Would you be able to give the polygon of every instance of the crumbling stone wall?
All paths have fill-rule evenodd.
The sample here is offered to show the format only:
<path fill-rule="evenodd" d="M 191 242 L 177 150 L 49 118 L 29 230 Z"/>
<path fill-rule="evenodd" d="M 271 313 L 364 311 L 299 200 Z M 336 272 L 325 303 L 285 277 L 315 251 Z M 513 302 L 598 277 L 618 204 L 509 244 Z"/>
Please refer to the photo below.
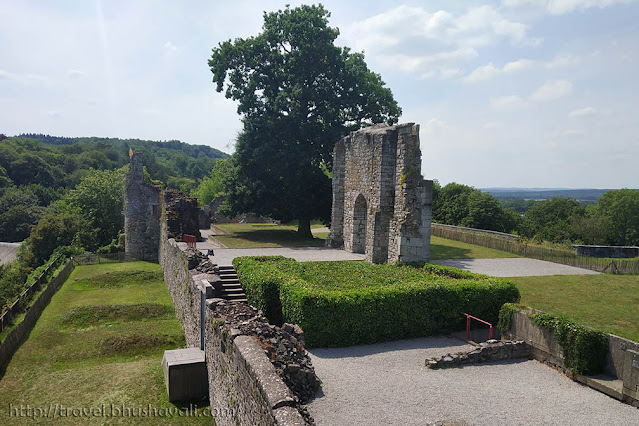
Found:
<path fill-rule="evenodd" d="M 210 298 L 207 291 L 204 319 L 205 350 L 208 375 L 210 404 L 217 425 L 308 425 L 314 423 L 302 404 L 315 394 L 319 383 L 308 355 L 303 346 L 303 331 L 297 326 L 288 324 L 278 327 L 267 323 L 258 310 L 244 303 Z M 166 226 L 163 225 L 160 252 L 160 263 L 163 269 L 165 282 L 175 305 L 176 315 L 184 330 L 188 347 L 200 347 L 201 306 L 202 282 L 214 282 L 219 276 L 215 274 L 215 267 L 206 256 L 193 249 L 183 249 L 172 239 L 167 239 Z"/>
<path fill-rule="evenodd" d="M 331 233 L 327 240 L 327 246 L 342 247 L 347 251 L 364 253 L 367 261 L 374 263 L 405 261 L 429 261 L 432 193 L 432 181 L 424 180 L 421 174 L 421 156 L 419 136 L 419 125 L 408 123 L 394 126 L 376 125 L 352 133 L 338 142 L 334 149 L 333 178 L 333 199 Z"/>
<path fill-rule="evenodd" d="M 177 190 L 164 191 L 164 204 L 166 212 L 166 221 L 169 237 L 173 237 L 181 241 L 184 234 L 194 235 L 198 241 L 202 239 L 200 231 L 200 209 L 197 204 L 197 199 L 189 196 Z"/>
<path fill-rule="evenodd" d="M 128 257 L 150 261 L 158 261 L 160 230 L 160 205 L 161 189 L 145 183 L 143 172 L 143 159 L 141 153 L 133 153 L 130 162 L 130 168 L 125 179 L 124 196 L 125 236 L 125 252 Z"/>

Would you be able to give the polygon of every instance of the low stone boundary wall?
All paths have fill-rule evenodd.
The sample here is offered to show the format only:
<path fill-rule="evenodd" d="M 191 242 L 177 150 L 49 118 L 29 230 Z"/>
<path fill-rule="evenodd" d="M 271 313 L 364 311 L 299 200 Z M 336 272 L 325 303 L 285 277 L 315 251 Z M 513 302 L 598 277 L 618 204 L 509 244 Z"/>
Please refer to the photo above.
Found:
<path fill-rule="evenodd" d="M 529 358 L 531 351 L 529 345 L 522 341 L 507 341 L 489 340 L 479 344 L 476 348 L 466 352 L 458 352 L 454 354 L 449 354 L 436 358 L 431 358 L 426 360 L 425 365 L 429 368 L 434 369 L 454 367 L 464 365 L 495 361 L 522 358 Z"/>
<path fill-rule="evenodd" d="M 68 259 L 59 274 L 51 279 L 44 290 L 40 294 L 33 304 L 29 306 L 21 322 L 14 327 L 7 335 L 3 342 L 0 345 L 0 377 L 3 375 L 9 362 L 14 354 L 31 331 L 45 308 L 49 303 L 52 297 L 67 279 L 74 268 L 72 260 Z"/>
<path fill-rule="evenodd" d="M 622 382 L 622 388 L 618 390 L 604 386 L 595 385 L 590 377 L 576 375 L 575 379 L 602 392 L 639 407 L 639 343 L 634 342 L 608 333 L 608 350 L 604 374 L 616 378 Z M 569 375 L 573 374 L 566 368 L 562 350 L 552 332 L 541 328 L 528 316 L 528 312 L 514 312 L 512 316 L 510 330 L 502 330 L 502 334 L 508 338 L 515 340 L 522 340 L 531 346 L 531 353 L 533 358 L 557 368 Z M 533 310 L 529 307 L 529 312 L 540 312 Z"/>
<path fill-rule="evenodd" d="M 305 395 L 305 388 L 314 394 L 308 368 L 302 358 L 293 356 L 298 353 L 310 358 L 305 354 L 301 332 L 295 338 L 294 326 L 288 326 L 288 332 L 265 322 L 258 311 L 249 305 L 212 298 L 213 292 L 210 282 L 219 279 L 217 275 L 209 273 L 213 267 L 205 256 L 189 251 L 182 251 L 175 242 L 162 236 L 160 247 L 160 263 L 164 272 L 164 278 L 175 306 L 176 315 L 185 331 L 187 346 L 200 348 L 203 335 L 208 375 L 210 404 L 217 425 L 301 425 L 312 424 L 312 420 L 301 406 L 300 396 Z M 293 387 L 298 397 L 283 380 L 296 383 Z M 202 321 L 204 334 L 200 333 Z M 203 304 L 202 293 L 205 297 Z"/>

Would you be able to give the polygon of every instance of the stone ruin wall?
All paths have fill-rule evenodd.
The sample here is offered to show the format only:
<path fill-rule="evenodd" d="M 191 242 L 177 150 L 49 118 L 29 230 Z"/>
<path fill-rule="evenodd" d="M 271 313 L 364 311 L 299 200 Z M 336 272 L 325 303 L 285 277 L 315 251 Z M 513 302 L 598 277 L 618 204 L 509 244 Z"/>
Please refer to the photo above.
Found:
<path fill-rule="evenodd" d="M 376 125 L 352 133 L 338 142 L 334 150 L 333 181 L 333 204 L 331 232 L 326 245 L 333 247 L 342 247 L 347 251 L 365 253 L 366 260 L 373 263 L 404 261 L 423 261 L 429 259 L 432 192 L 432 181 L 424 180 L 421 174 L 421 156 L 418 125 L 409 123 L 394 126 Z"/>
<path fill-rule="evenodd" d="M 130 167 L 125 179 L 124 195 L 125 237 L 125 252 L 128 257 L 142 260 L 157 261 L 158 256 L 160 233 L 160 210 L 161 188 L 144 183 L 142 153 L 132 153 Z"/>

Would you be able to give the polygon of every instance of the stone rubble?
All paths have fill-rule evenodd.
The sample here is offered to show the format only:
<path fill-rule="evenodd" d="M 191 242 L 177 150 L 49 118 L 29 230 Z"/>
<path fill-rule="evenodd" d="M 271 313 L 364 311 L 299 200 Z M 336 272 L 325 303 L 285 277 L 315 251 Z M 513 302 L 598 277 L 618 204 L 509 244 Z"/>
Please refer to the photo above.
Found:
<path fill-rule="evenodd" d="M 199 250 L 189 247 L 185 251 L 185 256 L 186 254 L 188 264 L 187 267 L 190 271 L 194 269 L 200 272 L 210 274 L 214 274 L 218 272 L 217 265 L 212 263 L 208 257 L 208 256 L 202 253 Z"/>
<path fill-rule="evenodd" d="M 214 311 L 214 316 L 224 320 L 225 327 L 231 330 L 231 334 L 251 336 L 258 342 L 284 382 L 302 404 L 313 398 L 321 383 L 314 370 L 311 360 L 304 347 L 304 334 L 299 326 L 286 323 L 281 327 L 270 324 L 264 319 L 260 311 L 248 304 L 216 299 L 209 305 Z"/>
<path fill-rule="evenodd" d="M 458 352 L 454 354 L 449 354 L 438 357 L 426 359 L 425 363 L 426 367 L 433 369 L 446 368 L 479 363 L 501 360 L 523 358 L 529 358 L 531 355 L 531 347 L 523 341 L 500 341 L 493 339 L 481 343 L 475 348 L 467 352 Z"/>

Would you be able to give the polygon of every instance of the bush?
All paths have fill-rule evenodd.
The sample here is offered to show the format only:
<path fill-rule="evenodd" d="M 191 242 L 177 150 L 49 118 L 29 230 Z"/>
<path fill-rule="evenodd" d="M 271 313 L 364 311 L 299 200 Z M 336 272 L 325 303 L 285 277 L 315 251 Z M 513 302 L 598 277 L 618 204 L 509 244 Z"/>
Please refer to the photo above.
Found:
<path fill-rule="evenodd" d="M 495 323 L 502 303 L 519 301 L 519 292 L 515 285 L 503 280 L 430 264 L 396 265 L 372 265 L 360 262 L 302 262 L 281 258 L 240 258 L 233 261 L 250 303 L 255 304 L 273 322 L 277 320 L 299 324 L 305 332 L 306 342 L 309 347 L 333 346 L 345 346 L 424 336 L 439 335 L 463 328 L 464 318 L 458 313 L 462 311 Z"/>
<path fill-rule="evenodd" d="M 582 374 L 595 375 L 600 373 L 604 370 L 608 349 L 608 338 L 605 333 L 587 328 L 578 324 L 564 316 L 558 316 L 546 313 L 534 314 L 529 313 L 528 316 L 541 328 L 553 333 L 563 352 L 565 366 L 570 369 L 573 374 Z M 503 305 L 499 313 L 499 320 L 498 327 L 502 332 L 510 329 L 513 313 L 520 312 L 526 308 L 521 305 L 508 303 Z"/>
<path fill-rule="evenodd" d="M 542 328 L 552 332 L 560 345 L 563 353 L 565 366 L 571 370 L 574 375 L 578 374 L 595 375 L 601 373 L 604 369 L 608 347 L 608 339 L 605 333 L 587 328 L 580 325 L 565 317 L 548 314 L 537 314 L 532 316 L 533 321 Z"/>

